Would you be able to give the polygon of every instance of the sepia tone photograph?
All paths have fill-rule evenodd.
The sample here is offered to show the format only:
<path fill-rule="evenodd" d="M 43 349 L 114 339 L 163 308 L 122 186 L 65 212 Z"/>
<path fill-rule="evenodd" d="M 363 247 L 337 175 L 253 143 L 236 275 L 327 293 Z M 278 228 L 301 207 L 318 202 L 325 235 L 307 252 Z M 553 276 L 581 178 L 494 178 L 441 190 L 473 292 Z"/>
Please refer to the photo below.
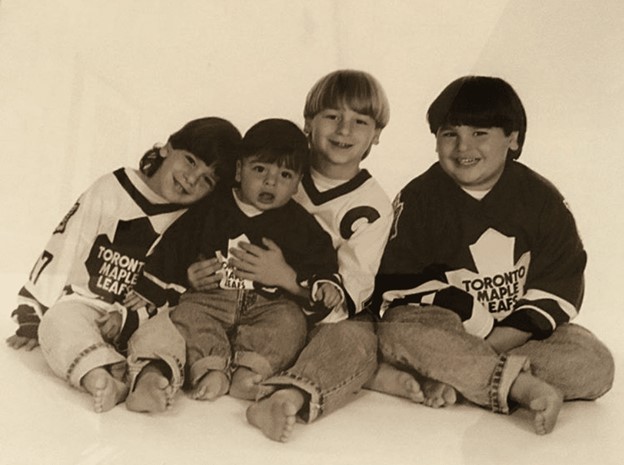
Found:
<path fill-rule="evenodd" d="M 619 290 L 624 251 L 624 160 L 619 153 L 624 144 L 624 4 L 616 0 L 436 1 L 428 0 L 0 0 L 0 139 L 3 165 L 0 281 L 3 387 L 0 403 L 0 465 L 238 464 L 435 465 L 621 464 L 622 458 L 624 296 Z"/>

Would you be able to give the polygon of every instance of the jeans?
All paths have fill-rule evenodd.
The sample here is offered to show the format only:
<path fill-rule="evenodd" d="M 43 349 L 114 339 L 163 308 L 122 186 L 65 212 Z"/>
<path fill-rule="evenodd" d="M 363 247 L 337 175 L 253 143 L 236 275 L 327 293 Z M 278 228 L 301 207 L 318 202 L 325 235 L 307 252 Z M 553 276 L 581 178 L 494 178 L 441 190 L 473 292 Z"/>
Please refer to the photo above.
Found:
<path fill-rule="evenodd" d="M 543 340 L 531 340 L 505 354 L 498 354 L 482 339 L 466 333 L 458 316 L 449 310 L 434 306 L 399 306 L 388 310 L 378 326 L 380 351 L 385 362 L 407 371 L 413 371 L 452 386 L 468 400 L 499 413 L 509 413 L 509 392 L 512 384 L 521 372 L 530 370 L 533 375 L 559 389 L 563 394 L 565 400 L 582 399 L 596 399 L 611 389 L 614 373 L 614 361 L 608 349 L 590 332 L 576 324 L 565 324 L 558 327 L 551 336 Z"/>
<path fill-rule="evenodd" d="M 366 382 L 370 379 L 377 369 L 377 341 L 372 320 L 368 315 L 361 315 L 349 320 L 333 323 L 322 324 L 316 327 L 310 332 L 307 344 L 292 367 L 277 375 L 266 380 L 260 398 L 267 397 L 276 390 L 292 387 L 297 388 L 305 393 L 306 401 L 298 416 L 306 422 L 312 422 L 321 415 L 327 415 L 353 400 Z"/>
<path fill-rule="evenodd" d="M 117 364 L 125 364 L 126 358 L 122 355 L 109 343 L 102 336 L 96 320 L 112 310 L 112 305 L 98 300 L 79 297 L 73 297 L 60 300 L 46 311 L 41 321 L 38 332 L 40 344 L 44 358 L 54 373 L 74 387 L 83 390 L 81 380 L 87 373 L 96 368 Z"/>
<path fill-rule="evenodd" d="M 190 292 L 183 295 L 178 306 L 171 312 L 171 319 L 186 341 L 187 359 L 190 385 L 194 386 L 207 372 L 215 370 L 223 371 L 229 378 L 234 367 L 246 367 L 266 378 L 292 364 L 303 345 L 306 335 L 306 322 L 301 308 L 294 302 L 285 298 L 268 299 L 252 290 L 243 290 L 219 290 L 207 292 Z"/>

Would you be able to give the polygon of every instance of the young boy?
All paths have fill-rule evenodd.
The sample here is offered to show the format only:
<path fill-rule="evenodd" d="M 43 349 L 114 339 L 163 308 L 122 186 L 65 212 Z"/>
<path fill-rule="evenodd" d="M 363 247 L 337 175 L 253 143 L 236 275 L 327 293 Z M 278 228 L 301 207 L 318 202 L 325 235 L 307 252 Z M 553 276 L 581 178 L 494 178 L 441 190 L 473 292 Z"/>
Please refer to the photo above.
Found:
<path fill-rule="evenodd" d="M 260 382 L 291 364 L 305 342 L 307 327 L 302 307 L 313 307 L 307 311 L 314 319 L 316 310 L 322 315 L 341 305 L 344 293 L 339 275 L 335 252 L 329 236 L 308 212 L 292 199 L 309 162 L 308 143 L 304 133 L 293 123 L 279 119 L 268 119 L 255 124 L 243 137 L 236 173 L 237 188 L 212 198 L 210 205 L 201 212 L 200 224 L 193 228 L 174 228 L 159 243 L 147 264 L 143 277 L 135 286 L 135 294 L 159 307 L 167 302 L 175 304 L 169 293 L 176 289 L 182 291 L 187 282 L 187 268 L 199 257 L 217 256 L 222 266 L 215 274 L 219 279 L 218 287 L 182 293 L 178 306 L 171 312 L 171 319 L 186 341 L 186 360 L 192 397 L 201 400 L 213 400 L 227 393 L 239 398 L 254 399 Z M 253 244 L 260 249 L 281 250 L 283 260 L 292 267 L 284 274 L 275 269 L 263 282 L 247 279 L 228 263 L 229 251 L 242 241 Z M 146 400 L 143 410 L 153 411 Z M 179 368 L 170 363 L 169 369 L 175 372 Z"/>
<path fill-rule="evenodd" d="M 520 156 L 526 133 L 526 114 L 517 94 L 507 82 L 494 77 L 464 76 L 447 86 L 431 105 L 427 114 L 430 130 L 435 136 L 439 162 L 409 183 L 395 199 L 395 222 L 379 270 L 373 305 L 383 317 L 377 330 L 387 378 L 408 380 L 409 375 L 418 373 L 454 388 L 468 400 L 497 412 L 508 413 L 512 403 L 534 411 L 534 428 L 538 434 L 549 433 L 554 427 L 563 400 L 594 399 L 609 391 L 613 380 L 614 365 L 610 351 L 588 331 L 570 322 L 578 313 L 583 293 L 583 271 L 587 260 L 574 220 L 557 188 L 516 160 Z M 397 376 L 397 369 L 408 371 L 407 378 Z M 401 386 L 392 387 L 387 392 L 400 394 Z"/>
<path fill-rule="evenodd" d="M 340 70 L 329 74 L 319 80 L 308 94 L 304 108 L 305 128 L 312 150 L 311 170 L 304 175 L 296 200 L 312 213 L 330 235 L 338 256 L 339 269 L 348 296 L 343 306 L 335 307 L 309 335 L 307 343 L 294 365 L 282 373 L 265 380 L 263 398 L 248 408 L 247 420 L 272 440 L 286 441 L 291 433 L 297 416 L 308 422 L 337 409 L 352 400 L 377 367 L 377 342 L 371 319 L 360 312 L 373 290 L 375 276 L 391 224 L 391 205 L 387 196 L 367 171 L 360 168 L 360 163 L 369 153 L 389 119 L 389 105 L 383 89 L 374 77 L 362 71 Z M 253 276 L 263 273 L 258 263 L 250 263 L 243 254 L 238 254 L 237 267 Z M 264 260 L 268 254 L 246 245 L 245 250 L 258 255 Z M 280 269 L 281 264 L 271 261 L 271 269 Z"/>
<path fill-rule="evenodd" d="M 240 140 L 240 133 L 229 121 L 211 117 L 194 120 L 170 136 L 166 145 L 149 150 L 141 159 L 139 170 L 122 168 L 97 180 L 79 199 L 55 230 L 18 296 L 18 307 L 12 314 L 19 326 L 15 334 L 6 340 L 11 347 L 30 349 L 40 342 L 43 355 L 54 373 L 76 388 L 89 392 L 93 396 L 95 412 L 105 412 L 124 400 L 128 390 L 123 379 L 126 364 L 125 349 L 126 339 L 114 338 L 121 323 L 127 328 L 139 326 L 137 312 L 127 312 L 121 303 L 143 269 L 146 255 L 163 232 L 193 204 L 211 193 L 221 178 L 231 177 L 232 155 Z M 129 350 L 131 360 L 135 351 Z"/>

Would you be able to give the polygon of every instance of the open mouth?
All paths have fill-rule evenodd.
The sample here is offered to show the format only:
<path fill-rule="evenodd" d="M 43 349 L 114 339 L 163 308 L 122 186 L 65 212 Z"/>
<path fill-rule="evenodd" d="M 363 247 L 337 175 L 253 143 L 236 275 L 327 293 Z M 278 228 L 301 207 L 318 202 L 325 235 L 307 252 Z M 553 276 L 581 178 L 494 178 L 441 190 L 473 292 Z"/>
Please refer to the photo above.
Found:
<path fill-rule="evenodd" d="M 258 196 L 258 200 L 262 203 L 271 203 L 275 200 L 275 195 L 271 193 L 265 192 L 261 192 Z"/>
<path fill-rule="evenodd" d="M 347 149 L 352 147 L 353 145 L 354 144 L 343 143 L 338 141 L 330 140 L 328 141 L 334 146 L 343 149 Z"/>
<path fill-rule="evenodd" d="M 187 189 L 185 189 L 185 187 L 174 178 L 173 180 L 174 182 L 174 186 L 176 191 L 181 194 L 185 194 L 188 195 L 189 193 Z"/>
<path fill-rule="evenodd" d="M 479 162 L 481 160 L 478 158 L 457 158 L 455 162 L 461 166 L 472 166 Z"/>

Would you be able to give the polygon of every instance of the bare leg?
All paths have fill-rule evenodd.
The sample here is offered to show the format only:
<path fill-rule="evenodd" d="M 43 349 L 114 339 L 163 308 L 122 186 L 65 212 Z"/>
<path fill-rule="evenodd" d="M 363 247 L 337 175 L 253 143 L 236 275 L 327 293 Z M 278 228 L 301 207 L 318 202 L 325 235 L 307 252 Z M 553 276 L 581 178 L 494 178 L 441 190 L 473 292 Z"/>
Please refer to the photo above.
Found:
<path fill-rule="evenodd" d="M 392 395 L 406 398 L 416 403 L 421 403 L 425 400 L 425 396 L 418 381 L 407 372 L 398 369 L 387 363 L 381 363 L 373 378 L 364 385 L 365 388 Z"/>
<path fill-rule="evenodd" d="M 145 366 L 139 375 L 135 386 L 132 392 L 130 392 L 126 400 L 126 406 L 129 410 L 139 412 L 162 412 L 171 406 L 173 399 L 173 389 L 168 378 L 164 375 L 162 370 L 152 363 L 148 364 L 150 365 Z"/>
<path fill-rule="evenodd" d="M 259 390 L 259 385 L 262 381 L 262 376 L 248 368 L 239 366 L 233 374 L 229 394 L 234 397 L 246 400 L 255 400 Z"/>
<path fill-rule="evenodd" d="M 295 388 L 289 388 L 274 392 L 271 396 L 251 405 L 247 410 L 246 414 L 248 422 L 259 429 L 269 438 L 275 441 L 283 442 L 287 441 L 294 427 L 297 412 L 302 408 L 305 399 L 303 393 Z"/>
<path fill-rule="evenodd" d="M 227 376 L 222 371 L 214 370 L 203 376 L 191 390 L 189 395 L 196 400 L 215 400 L 227 393 L 230 386 Z"/>
<path fill-rule="evenodd" d="M 110 410 L 116 405 L 124 400 L 128 393 L 128 387 L 122 381 L 115 379 L 107 369 L 103 367 L 99 367 L 90 371 L 82 378 L 81 383 L 84 388 L 93 396 L 94 402 L 94 409 L 97 413 L 101 413 Z"/>
<path fill-rule="evenodd" d="M 543 435 L 551 432 L 554 428 L 560 410 L 563 402 L 563 396 L 557 389 L 529 373 L 524 372 L 519 375 L 511 386 L 509 397 L 519 403 L 524 407 L 534 412 L 534 428 L 537 434 Z"/>

